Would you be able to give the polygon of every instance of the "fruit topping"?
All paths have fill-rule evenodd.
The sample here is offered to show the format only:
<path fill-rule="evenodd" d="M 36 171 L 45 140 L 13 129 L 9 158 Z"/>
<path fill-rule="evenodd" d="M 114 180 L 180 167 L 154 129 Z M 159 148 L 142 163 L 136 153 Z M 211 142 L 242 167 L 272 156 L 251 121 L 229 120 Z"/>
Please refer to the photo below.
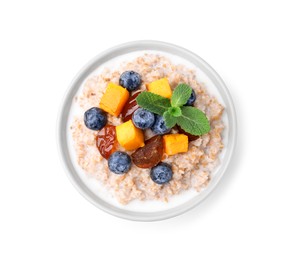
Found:
<path fill-rule="evenodd" d="M 172 169 L 170 165 L 166 163 L 159 163 L 159 164 L 151 169 L 151 171 L 150 176 L 153 181 L 158 184 L 164 184 L 169 182 L 172 178 Z"/>
<path fill-rule="evenodd" d="M 131 119 L 133 114 L 139 107 L 136 100 L 137 96 L 142 92 L 140 91 L 139 91 L 130 96 L 123 109 L 121 113 L 123 122 L 125 122 Z"/>
<path fill-rule="evenodd" d="M 129 155 L 127 153 L 118 151 L 116 152 L 115 152 L 109 157 L 108 162 L 108 166 L 110 170 L 111 171 L 117 174 L 122 174 L 128 172 L 131 166 L 131 159 Z"/>
<path fill-rule="evenodd" d="M 116 138 L 116 130 L 115 126 L 111 125 L 107 125 L 99 131 L 97 136 L 96 139 L 96 145 L 101 155 L 106 159 L 108 159 L 111 154 L 116 151 L 116 149 L 118 144 Z"/>
<path fill-rule="evenodd" d="M 103 128 L 106 125 L 107 121 L 107 117 L 105 112 L 100 109 L 96 107 L 92 107 L 84 113 L 84 122 L 87 128 L 91 129 L 92 130 L 99 130 Z"/>
<path fill-rule="evenodd" d="M 100 104 L 100 108 L 112 115 L 117 116 L 120 114 L 123 108 L 129 97 L 129 92 L 124 88 L 115 84 L 110 82 L 107 87 L 105 92 L 101 99 Z"/>
<path fill-rule="evenodd" d="M 139 88 L 141 84 L 141 76 L 137 72 L 131 71 L 126 71 L 120 75 L 119 84 L 125 88 L 129 91 L 133 91 Z"/>
<path fill-rule="evenodd" d="M 144 136 L 142 130 L 139 129 L 135 127 L 131 120 L 128 121 L 118 126 L 116 126 L 116 133 L 117 139 L 120 145 L 124 147 L 127 150 L 134 150 L 140 147 L 144 147 Z"/>
<path fill-rule="evenodd" d="M 154 124 L 155 118 L 154 114 L 151 112 L 147 110 L 142 108 L 138 108 L 134 113 L 132 117 L 132 120 L 135 126 L 139 128 L 144 130 L 149 128 Z"/>
<path fill-rule="evenodd" d="M 187 101 L 185 105 L 188 106 L 193 106 L 193 105 L 196 100 L 196 94 L 194 90 L 192 88 L 192 92 L 191 95 Z"/>
<path fill-rule="evenodd" d="M 151 83 L 147 84 L 147 87 L 148 91 L 166 98 L 171 98 L 172 94 L 172 91 L 167 78 L 163 78 L 158 80 L 157 80 Z"/>
<path fill-rule="evenodd" d="M 167 155 L 173 155 L 179 153 L 187 152 L 188 150 L 188 136 L 187 136 L 183 134 L 168 134 L 170 135 L 165 135 L 163 136 L 164 150 Z"/>
<path fill-rule="evenodd" d="M 142 168 L 150 168 L 156 165 L 161 161 L 163 154 L 163 141 L 162 136 L 158 135 L 153 137 L 145 142 L 145 146 L 137 149 L 131 156 L 133 162 L 137 167 Z"/>
<path fill-rule="evenodd" d="M 164 120 L 162 116 L 158 115 L 155 116 L 155 121 L 152 127 L 151 126 L 151 130 L 156 134 L 160 134 L 161 135 L 169 133 L 171 130 L 171 128 L 168 128 L 166 125 Z"/>
<path fill-rule="evenodd" d="M 166 128 L 173 128 L 176 124 L 178 125 L 187 132 L 193 135 L 202 135 L 208 133 L 210 130 L 210 123 L 207 117 L 204 112 L 200 110 L 193 106 L 184 106 L 191 97 L 192 89 L 189 85 L 182 83 L 177 86 L 174 90 L 170 99 L 151 92 L 152 90 L 152 82 L 149 87 L 148 87 L 150 91 L 146 91 L 139 94 L 136 100 L 139 106 L 149 111 L 158 115 L 163 116 L 163 120 Z M 158 134 L 157 130 L 157 126 L 156 121 L 153 127 L 155 129 L 155 133 Z"/>

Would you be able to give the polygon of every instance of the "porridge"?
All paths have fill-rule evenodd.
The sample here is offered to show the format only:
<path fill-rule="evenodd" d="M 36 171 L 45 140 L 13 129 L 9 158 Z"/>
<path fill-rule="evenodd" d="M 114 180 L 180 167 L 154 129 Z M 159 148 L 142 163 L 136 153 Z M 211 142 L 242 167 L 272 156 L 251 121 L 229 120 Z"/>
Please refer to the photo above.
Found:
<path fill-rule="evenodd" d="M 134 200 L 159 200 L 168 201 L 170 197 L 189 189 L 196 189 L 199 193 L 209 182 L 212 171 L 219 163 L 219 155 L 223 147 L 222 138 L 222 133 L 224 126 L 222 119 L 223 107 L 216 98 L 210 95 L 204 86 L 198 82 L 196 72 L 182 65 L 174 64 L 165 55 L 146 53 L 134 59 L 123 63 L 117 70 L 105 69 L 99 74 L 88 78 L 83 86 L 82 92 L 74 100 L 85 113 L 84 117 L 76 115 L 70 127 L 78 164 L 88 175 L 95 178 L 105 186 L 121 204 L 126 204 Z M 185 115 L 196 110 L 200 118 L 204 115 L 209 123 L 209 130 L 199 123 L 198 132 L 204 134 L 195 134 L 197 130 L 187 131 L 191 124 Z M 95 125 L 93 118 L 99 121 L 99 125 Z M 189 99 L 183 99 L 189 93 Z M 161 114 L 161 109 L 167 110 Z M 167 124 L 174 126 L 167 128 Z M 188 93 L 188 87 L 192 89 Z"/>

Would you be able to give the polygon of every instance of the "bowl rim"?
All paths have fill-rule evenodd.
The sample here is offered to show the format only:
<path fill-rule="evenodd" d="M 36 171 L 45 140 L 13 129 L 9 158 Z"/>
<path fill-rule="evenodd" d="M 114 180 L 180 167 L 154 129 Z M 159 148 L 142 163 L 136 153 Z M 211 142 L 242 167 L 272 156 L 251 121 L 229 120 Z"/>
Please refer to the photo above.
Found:
<path fill-rule="evenodd" d="M 223 80 L 213 68 L 209 64 L 196 54 L 182 47 L 166 42 L 150 40 L 140 40 L 125 43 L 115 46 L 104 51 L 97 55 L 83 66 L 70 83 L 63 97 L 58 114 L 56 131 L 57 141 L 57 145 L 60 159 L 67 176 L 74 187 L 78 190 L 81 195 L 98 208 L 114 216 L 128 220 L 141 221 L 157 221 L 171 218 L 182 214 L 194 208 L 206 199 L 214 190 L 227 170 L 233 155 L 236 146 L 237 134 L 237 122 L 236 113 L 232 98 Z M 129 52 L 133 52 L 137 50 L 152 50 L 156 50 L 159 48 L 167 52 L 175 52 L 198 62 L 214 79 L 218 83 L 217 88 L 222 91 L 221 95 L 227 104 L 226 112 L 231 111 L 228 115 L 229 125 L 228 147 L 219 173 L 209 184 L 203 191 L 195 197 L 194 201 L 181 205 L 171 209 L 151 213 L 130 211 L 118 208 L 105 202 L 88 189 L 88 188 L 79 178 L 72 164 L 67 147 L 67 142 L 66 138 L 67 133 L 66 129 L 69 109 L 74 95 L 83 81 L 97 66 L 97 62 L 105 63 L 108 60 L 117 56 L 120 52 L 130 50 Z"/>

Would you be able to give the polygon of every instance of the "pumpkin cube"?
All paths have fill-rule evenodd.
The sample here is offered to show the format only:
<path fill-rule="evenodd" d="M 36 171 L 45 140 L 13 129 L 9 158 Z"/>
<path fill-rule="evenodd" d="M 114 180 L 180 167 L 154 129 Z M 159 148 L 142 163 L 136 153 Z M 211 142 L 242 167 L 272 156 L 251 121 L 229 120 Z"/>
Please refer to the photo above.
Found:
<path fill-rule="evenodd" d="M 142 130 L 135 127 L 131 119 L 128 121 L 120 125 L 116 126 L 116 133 L 117 139 L 120 145 L 124 147 L 127 150 L 134 150 L 145 145 L 144 142 L 144 136 Z"/>
<path fill-rule="evenodd" d="M 120 86 L 110 82 L 107 86 L 106 91 L 102 97 L 100 103 L 100 108 L 112 115 L 113 115 L 117 117 L 121 112 L 123 108 L 129 97 L 129 92 L 124 88 Z"/>
<path fill-rule="evenodd" d="M 172 91 L 167 78 L 164 78 L 157 80 L 151 83 L 147 84 L 147 90 L 151 92 L 159 95 L 166 98 L 171 98 L 172 94 Z"/>
<path fill-rule="evenodd" d="M 164 148 L 165 153 L 168 155 L 173 155 L 179 153 L 187 152 L 188 150 L 188 136 L 187 136 L 183 134 L 169 134 L 163 136 Z"/>

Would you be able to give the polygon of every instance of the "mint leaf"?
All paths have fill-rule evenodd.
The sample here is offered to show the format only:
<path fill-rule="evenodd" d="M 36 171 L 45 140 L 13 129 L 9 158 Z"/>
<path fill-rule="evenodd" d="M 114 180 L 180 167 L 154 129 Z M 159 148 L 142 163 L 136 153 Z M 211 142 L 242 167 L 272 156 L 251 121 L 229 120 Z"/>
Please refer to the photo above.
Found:
<path fill-rule="evenodd" d="M 194 107 L 187 106 L 183 106 L 185 107 L 182 107 L 182 115 L 176 118 L 177 122 L 178 125 L 184 130 L 188 133 L 189 133 L 193 135 L 202 135 L 208 133 L 210 130 L 210 124 L 205 114 L 200 110 Z"/>
<path fill-rule="evenodd" d="M 176 116 L 175 118 L 173 115 L 171 115 L 169 111 L 165 111 L 167 112 L 164 112 L 163 116 L 164 120 L 165 123 L 168 128 L 172 128 L 177 122 Z"/>
<path fill-rule="evenodd" d="M 182 115 L 181 109 L 178 107 L 170 107 L 168 110 L 168 111 L 172 116 L 177 117 Z"/>
<path fill-rule="evenodd" d="M 192 91 L 191 87 L 186 84 L 179 84 L 174 90 L 171 99 L 171 105 L 174 107 L 179 107 L 185 105 L 189 98 L 190 98 Z"/>
<path fill-rule="evenodd" d="M 150 92 L 145 91 L 138 95 L 138 96 L 136 99 L 138 105 L 143 108 L 149 110 L 149 111 L 162 116 L 163 115 L 165 111 L 167 111 L 170 106 L 171 106 L 170 101 L 168 98 L 165 98 L 161 96 Z"/>

